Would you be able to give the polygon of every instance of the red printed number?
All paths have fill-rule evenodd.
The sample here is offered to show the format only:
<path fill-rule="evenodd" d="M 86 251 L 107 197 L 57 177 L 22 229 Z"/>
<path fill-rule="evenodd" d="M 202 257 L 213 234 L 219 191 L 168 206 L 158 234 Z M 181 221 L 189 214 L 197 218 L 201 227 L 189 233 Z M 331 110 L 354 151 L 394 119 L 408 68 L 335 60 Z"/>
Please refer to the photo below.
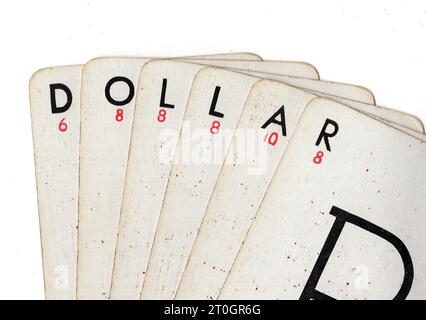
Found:
<path fill-rule="evenodd" d="M 161 108 L 158 114 L 158 117 L 157 118 L 158 122 L 162 123 L 166 120 L 166 116 L 167 114 L 166 110 L 162 109 Z"/>
<path fill-rule="evenodd" d="M 322 162 L 324 155 L 325 154 L 321 151 L 319 151 L 315 154 L 317 155 L 313 158 L 313 162 L 316 164 L 320 164 Z"/>
<path fill-rule="evenodd" d="M 65 117 L 64 119 L 63 117 L 59 123 L 58 127 L 59 131 L 64 132 L 66 132 L 68 127 L 66 123 L 65 122 Z"/>
<path fill-rule="evenodd" d="M 265 136 L 264 141 L 267 141 L 267 143 L 273 146 L 275 146 L 278 141 L 278 136 L 277 132 L 273 132 L 270 136 L 269 135 L 269 133 L 265 135 L 267 136 Z M 269 137 L 268 139 L 268 135 Z"/>
<path fill-rule="evenodd" d="M 220 128 L 220 124 L 221 125 L 219 121 L 213 121 L 212 125 L 210 129 L 211 134 L 215 134 L 219 133 Z"/>
<path fill-rule="evenodd" d="M 120 109 L 117 109 L 115 118 L 117 122 L 121 122 L 124 118 L 124 113 L 123 109 L 119 108 Z"/>

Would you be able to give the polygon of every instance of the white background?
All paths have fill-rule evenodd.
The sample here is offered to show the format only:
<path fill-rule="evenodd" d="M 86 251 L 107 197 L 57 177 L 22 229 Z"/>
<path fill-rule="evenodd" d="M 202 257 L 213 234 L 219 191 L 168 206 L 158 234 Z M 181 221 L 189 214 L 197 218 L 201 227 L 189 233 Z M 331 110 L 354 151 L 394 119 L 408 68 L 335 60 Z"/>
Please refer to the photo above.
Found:
<path fill-rule="evenodd" d="M 31 131 L 28 97 L 28 80 L 33 72 L 44 66 L 81 63 L 100 55 L 176 56 L 225 52 L 251 51 L 260 54 L 264 59 L 295 60 L 307 61 L 315 65 L 324 79 L 364 85 L 373 91 L 379 104 L 394 107 L 417 115 L 426 123 L 426 1 L 361 1 L 305 1 L 248 1 L 215 0 L 211 1 L 160 1 L 104 1 L 49 1 L 45 0 L 31 1 L 0 1 L 0 94 L 0 130 L 1 144 L 0 167 L 0 298 L 43 298 L 43 292 Z"/>

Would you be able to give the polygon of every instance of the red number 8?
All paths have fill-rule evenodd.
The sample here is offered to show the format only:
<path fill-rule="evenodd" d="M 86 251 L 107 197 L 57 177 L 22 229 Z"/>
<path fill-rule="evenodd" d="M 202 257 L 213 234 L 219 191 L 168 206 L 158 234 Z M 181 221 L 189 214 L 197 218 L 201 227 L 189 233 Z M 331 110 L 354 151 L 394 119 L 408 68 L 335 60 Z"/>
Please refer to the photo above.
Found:
<path fill-rule="evenodd" d="M 165 121 L 166 120 L 166 116 L 167 114 L 166 110 L 162 109 L 161 108 L 158 114 L 157 120 L 161 123 Z"/>
<path fill-rule="evenodd" d="M 124 118 L 124 113 L 123 109 L 119 108 L 120 109 L 117 109 L 115 118 L 117 122 L 121 122 Z"/>
<path fill-rule="evenodd" d="M 219 132 L 220 126 L 221 125 L 219 121 L 213 121 L 212 125 L 210 129 L 211 134 L 217 134 Z"/>
<path fill-rule="evenodd" d="M 316 164 L 320 164 L 322 161 L 324 154 L 322 151 L 318 151 L 316 155 L 313 159 L 313 162 Z"/>

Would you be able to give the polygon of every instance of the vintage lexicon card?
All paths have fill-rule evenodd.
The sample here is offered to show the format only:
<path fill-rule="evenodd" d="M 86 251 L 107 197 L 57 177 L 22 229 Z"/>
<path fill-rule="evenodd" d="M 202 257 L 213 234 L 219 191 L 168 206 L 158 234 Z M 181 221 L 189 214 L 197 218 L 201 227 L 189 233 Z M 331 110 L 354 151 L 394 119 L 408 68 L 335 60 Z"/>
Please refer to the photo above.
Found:
<path fill-rule="evenodd" d="M 149 60 L 136 58 L 132 59 L 124 58 L 99 58 L 91 61 L 84 66 L 82 77 L 81 110 L 80 176 L 79 193 L 79 207 L 78 272 L 77 295 L 78 299 L 106 299 L 109 293 L 121 201 L 130 139 L 130 135 L 133 119 L 135 88 L 140 69 Z"/>
<path fill-rule="evenodd" d="M 209 60 L 209 65 L 213 67 L 218 67 L 223 68 L 245 70 L 251 72 L 262 72 L 269 73 L 282 74 L 297 77 L 311 79 L 319 79 L 319 74 L 317 69 L 312 65 L 306 62 L 294 61 L 270 60 L 265 60 L 260 63 L 257 61 L 249 61 L 245 60 L 237 61 L 215 60 Z M 198 60 L 185 60 L 188 62 L 201 63 L 205 62 Z"/>
<path fill-rule="evenodd" d="M 241 298 L 246 299 L 411 299 L 422 298 L 426 288 L 426 260 L 423 253 L 426 201 L 426 171 L 423 165 L 426 158 L 426 146 L 424 142 L 351 109 L 329 100 L 320 98 L 310 103 L 305 111 L 273 179 L 219 297 L 225 299 Z"/>
<path fill-rule="evenodd" d="M 260 61 L 249 61 L 245 60 L 239 61 L 211 60 L 205 60 L 201 62 L 198 60 L 189 60 L 188 58 L 187 62 L 200 63 L 211 66 L 226 68 L 243 70 L 251 72 L 257 72 L 281 74 L 290 76 L 297 77 L 312 79 L 319 79 L 319 74 L 316 68 L 312 65 L 308 63 L 295 61 L 273 61 L 273 60 L 258 62 Z"/>
<path fill-rule="evenodd" d="M 66 66 L 42 69 L 34 74 L 30 82 L 30 100 L 38 202 L 42 248 L 45 290 L 46 299 L 75 299 L 76 289 L 76 283 L 78 200 L 78 159 L 80 116 L 80 82 L 82 66 Z"/>
<path fill-rule="evenodd" d="M 203 66 L 168 60 L 158 60 L 149 62 L 142 68 L 139 80 L 138 90 L 126 178 L 121 212 L 119 230 L 110 297 L 114 299 L 139 299 L 144 275 L 148 262 L 166 187 L 169 178 L 173 157 L 176 149 L 189 95 L 193 80 L 197 73 Z"/>

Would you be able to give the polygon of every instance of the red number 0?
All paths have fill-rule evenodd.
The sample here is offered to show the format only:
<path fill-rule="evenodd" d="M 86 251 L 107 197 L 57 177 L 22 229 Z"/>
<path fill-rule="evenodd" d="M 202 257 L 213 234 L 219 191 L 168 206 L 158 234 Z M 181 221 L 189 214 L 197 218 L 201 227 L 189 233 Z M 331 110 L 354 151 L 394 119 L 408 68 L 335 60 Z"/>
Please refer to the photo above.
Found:
<path fill-rule="evenodd" d="M 117 109 L 115 118 L 117 122 L 121 122 L 124 118 L 124 113 L 123 109 L 119 108 L 120 109 Z"/>
<path fill-rule="evenodd" d="M 58 129 L 62 132 L 68 131 L 67 130 L 68 126 L 67 125 L 65 122 L 65 118 L 64 119 L 63 117 L 59 123 Z"/>
<path fill-rule="evenodd" d="M 273 146 L 275 146 L 278 140 L 278 136 L 277 132 L 274 132 L 269 136 L 268 143 L 269 144 Z"/>
<path fill-rule="evenodd" d="M 219 132 L 220 126 L 220 122 L 218 121 L 213 121 L 212 125 L 210 129 L 211 134 L 217 134 Z"/>
<path fill-rule="evenodd" d="M 315 154 L 317 155 L 313 158 L 313 162 L 316 164 L 320 164 L 322 162 L 324 155 L 325 154 L 321 151 L 319 151 Z"/>

